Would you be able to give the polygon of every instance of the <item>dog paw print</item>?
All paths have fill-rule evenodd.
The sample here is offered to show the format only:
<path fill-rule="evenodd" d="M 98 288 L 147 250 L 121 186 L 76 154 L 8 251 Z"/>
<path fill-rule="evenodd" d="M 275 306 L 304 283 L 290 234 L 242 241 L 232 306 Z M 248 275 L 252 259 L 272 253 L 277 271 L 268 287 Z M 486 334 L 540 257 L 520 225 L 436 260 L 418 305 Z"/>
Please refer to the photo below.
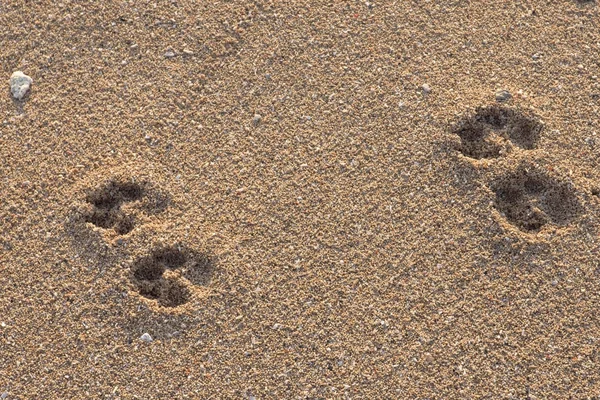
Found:
<path fill-rule="evenodd" d="M 525 233 L 537 233 L 546 225 L 564 226 L 574 221 L 581 212 L 582 208 L 572 184 L 552 176 L 526 162 L 521 162 L 520 166 L 504 174 L 489 185 L 495 197 L 494 206 L 506 221 Z M 464 118 L 455 125 L 453 132 L 460 137 L 459 149 L 464 156 L 474 159 L 493 159 L 502 156 L 510 157 L 510 153 L 516 149 L 532 151 L 537 148 L 543 129 L 543 124 L 533 114 L 499 105 L 478 108 L 475 113 Z"/>
<path fill-rule="evenodd" d="M 503 177 L 493 185 L 492 189 L 496 196 L 495 207 L 509 222 L 525 232 L 537 232 L 545 225 L 550 223 L 561 226 L 572 222 L 579 214 L 582 209 L 572 186 L 538 171 L 521 168 L 517 171 Z"/>
<path fill-rule="evenodd" d="M 135 226 L 135 213 L 132 209 L 128 213 L 124 209 L 128 205 L 137 204 L 143 210 L 150 214 L 162 211 L 166 206 L 166 198 L 155 191 L 149 188 L 147 184 L 125 181 L 110 181 L 87 195 L 86 201 L 91 207 L 84 212 L 85 221 L 103 229 L 112 229 L 117 235 L 124 235 L 132 231 Z"/>
<path fill-rule="evenodd" d="M 487 107 L 481 107 L 477 109 L 474 115 L 462 119 L 453 130 L 460 138 L 461 142 L 459 146 L 461 153 L 467 157 L 475 159 L 485 159 L 496 158 L 508 153 L 515 147 L 527 150 L 535 149 L 539 140 L 543 126 L 535 117 L 528 116 L 519 111 L 495 105 Z"/>
<path fill-rule="evenodd" d="M 212 259 L 206 255 L 189 249 L 181 249 L 177 247 L 164 247 L 153 250 L 150 255 L 140 258 L 134 262 L 131 268 L 131 280 L 140 295 L 148 299 L 154 300 L 163 307 L 176 307 L 186 303 L 190 300 L 194 287 L 205 286 L 209 283 L 212 272 Z"/>

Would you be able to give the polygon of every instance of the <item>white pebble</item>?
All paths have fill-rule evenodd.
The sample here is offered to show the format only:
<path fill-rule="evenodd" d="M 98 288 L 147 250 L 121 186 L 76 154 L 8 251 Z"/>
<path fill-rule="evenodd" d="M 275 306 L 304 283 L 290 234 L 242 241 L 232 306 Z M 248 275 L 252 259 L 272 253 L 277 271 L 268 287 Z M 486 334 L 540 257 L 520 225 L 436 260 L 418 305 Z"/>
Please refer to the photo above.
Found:
<path fill-rule="evenodd" d="M 145 333 L 139 338 L 143 341 L 148 343 L 153 341 L 153 338 L 147 333 Z"/>
<path fill-rule="evenodd" d="M 34 80 L 20 71 L 15 71 L 11 76 L 9 81 L 12 95 L 18 100 L 21 100 L 26 94 L 29 90 Z"/>
<path fill-rule="evenodd" d="M 173 50 L 170 49 L 166 51 L 164 55 L 167 58 L 171 58 L 175 57 L 175 54 Z"/>
<path fill-rule="evenodd" d="M 427 84 L 423 84 L 421 87 L 422 90 L 424 94 L 429 94 L 431 91 L 431 87 Z"/>

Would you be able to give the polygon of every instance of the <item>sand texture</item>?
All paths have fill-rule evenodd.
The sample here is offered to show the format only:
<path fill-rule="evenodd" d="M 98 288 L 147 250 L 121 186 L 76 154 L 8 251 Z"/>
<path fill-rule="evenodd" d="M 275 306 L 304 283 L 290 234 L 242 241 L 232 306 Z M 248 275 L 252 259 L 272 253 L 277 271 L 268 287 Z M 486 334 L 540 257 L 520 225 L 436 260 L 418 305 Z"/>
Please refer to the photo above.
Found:
<path fill-rule="evenodd" d="M 593 399 L 600 395 L 600 3 L 592 1 L 560 0 L 280 1 L 73 1 L 1 0 L 0 5 L 0 80 L 5 86 L 0 104 L 0 399 Z M 17 70 L 34 80 L 21 101 L 12 96 L 8 78 Z"/>

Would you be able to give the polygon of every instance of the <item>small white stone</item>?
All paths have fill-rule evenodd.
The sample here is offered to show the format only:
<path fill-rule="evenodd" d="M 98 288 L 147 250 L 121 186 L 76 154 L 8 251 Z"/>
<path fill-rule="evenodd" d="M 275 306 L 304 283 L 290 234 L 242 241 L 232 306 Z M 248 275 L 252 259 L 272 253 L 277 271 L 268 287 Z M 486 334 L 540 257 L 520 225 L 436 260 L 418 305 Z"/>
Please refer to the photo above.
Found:
<path fill-rule="evenodd" d="M 167 58 L 171 58 L 175 57 L 175 54 L 173 50 L 170 49 L 166 51 L 164 55 Z"/>
<path fill-rule="evenodd" d="M 183 49 L 183 53 L 189 56 L 194 55 L 194 52 L 191 50 L 187 49 Z"/>
<path fill-rule="evenodd" d="M 427 84 L 423 84 L 421 87 L 422 90 L 424 94 L 429 94 L 431 91 L 431 87 Z"/>
<path fill-rule="evenodd" d="M 141 340 L 148 343 L 153 341 L 153 338 L 148 333 L 144 333 L 140 338 L 140 340 Z"/>
<path fill-rule="evenodd" d="M 12 95 L 18 100 L 21 100 L 26 94 L 29 90 L 34 80 L 20 71 L 15 71 L 11 76 L 9 81 Z"/>

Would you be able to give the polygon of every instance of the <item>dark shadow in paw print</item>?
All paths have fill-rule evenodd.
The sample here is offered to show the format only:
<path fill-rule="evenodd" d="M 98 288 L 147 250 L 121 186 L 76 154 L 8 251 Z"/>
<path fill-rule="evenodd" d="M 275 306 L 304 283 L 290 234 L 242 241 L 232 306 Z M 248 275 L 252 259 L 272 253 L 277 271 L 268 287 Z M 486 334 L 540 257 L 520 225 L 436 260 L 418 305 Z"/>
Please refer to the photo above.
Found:
<path fill-rule="evenodd" d="M 87 197 L 87 202 L 93 205 L 93 209 L 86 217 L 86 221 L 104 229 L 114 229 L 117 233 L 121 235 L 129 233 L 134 227 L 134 222 L 133 217 L 125 215 L 121 209 L 122 204 L 140 200 L 144 195 L 144 190 L 140 185 L 130 182 L 112 182 L 91 193 Z"/>
<path fill-rule="evenodd" d="M 136 221 L 134 215 L 137 213 L 127 213 L 123 211 L 123 205 L 130 203 L 136 203 L 136 209 L 142 211 L 146 214 L 157 214 L 167 208 L 169 201 L 169 197 L 152 188 L 146 183 L 139 183 L 128 181 L 119 181 L 113 180 L 94 190 L 86 195 L 86 202 L 92 206 L 92 208 L 84 212 L 84 220 L 98 227 L 105 229 L 112 229 L 119 235 L 124 235 L 130 232 L 134 229 Z"/>
<path fill-rule="evenodd" d="M 213 267 L 213 262 L 209 256 L 189 249 L 180 249 L 176 247 L 166 247 L 154 250 L 150 255 L 138 259 L 131 268 L 131 279 L 141 295 L 146 298 L 156 300 L 159 305 L 166 307 L 176 307 L 189 301 L 191 294 L 190 287 L 196 285 L 205 285 L 209 283 Z"/>
<path fill-rule="evenodd" d="M 581 206 L 571 185 L 560 181 L 541 172 L 528 170 L 525 168 L 521 168 L 515 172 L 504 177 L 491 186 L 496 195 L 496 207 L 506 218 L 511 223 L 526 232 L 537 232 L 545 225 L 550 223 L 561 226 L 568 224 L 576 218 L 581 212 Z"/>
<path fill-rule="evenodd" d="M 496 158 L 505 152 L 509 152 L 513 146 L 528 150 L 535 149 L 543 128 L 542 124 L 533 117 L 527 116 L 520 112 L 512 109 L 499 106 L 479 107 L 474 115 L 462 119 L 453 130 L 461 139 L 459 149 L 465 156 L 476 159 Z"/>

